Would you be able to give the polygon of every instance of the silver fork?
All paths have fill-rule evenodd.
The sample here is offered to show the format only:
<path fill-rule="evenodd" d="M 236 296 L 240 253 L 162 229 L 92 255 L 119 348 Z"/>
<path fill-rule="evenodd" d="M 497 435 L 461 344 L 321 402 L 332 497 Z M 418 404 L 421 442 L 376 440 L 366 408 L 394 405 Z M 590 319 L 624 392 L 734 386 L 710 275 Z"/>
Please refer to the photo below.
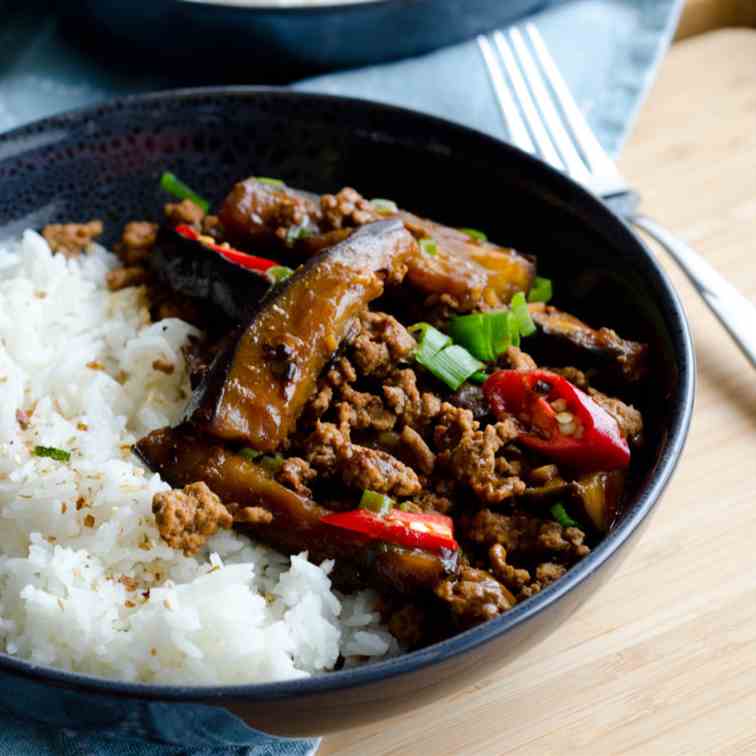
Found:
<path fill-rule="evenodd" d="M 531 23 L 477 38 L 502 115 L 513 143 L 562 171 L 602 198 L 618 212 L 660 244 L 677 263 L 752 365 L 756 368 L 756 307 L 694 250 L 656 222 L 636 212 L 639 198 L 622 176 L 614 162 L 599 143 L 577 105 L 536 27 Z"/>

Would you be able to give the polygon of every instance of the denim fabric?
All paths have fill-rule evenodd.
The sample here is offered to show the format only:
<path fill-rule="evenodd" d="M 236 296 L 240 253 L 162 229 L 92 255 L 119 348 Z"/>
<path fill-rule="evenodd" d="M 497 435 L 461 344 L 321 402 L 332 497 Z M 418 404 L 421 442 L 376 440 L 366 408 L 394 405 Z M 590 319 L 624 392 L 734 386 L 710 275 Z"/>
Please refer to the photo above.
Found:
<path fill-rule="evenodd" d="M 604 146 L 616 153 L 620 148 L 673 30 L 683 0 L 559 0 L 535 19 L 572 90 Z M 56 719 L 47 708 L 47 723 L 20 718 L 35 711 L 34 701 L 24 702 L 23 685 L 19 684 L 13 709 L 0 710 L 0 756 L 18 754 L 72 756 L 210 756 L 304 756 L 317 750 L 318 740 L 285 740 L 258 733 L 224 711 L 205 706 L 146 703 L 126 719 L 115 717 L 105 736 L 102 728 L 75 731 L 49 723 L 65 723 L 65 695 L 54 698 L 61 709 Z M 148 78 L 98 68 L 62 37 L 54 14 L 40 12 L 41 7 L 51 8 L 48 0 L 28 0 L 10 3 L 0 0 L 3 22 L 0 26 L 0 131 L 49 114 L 97 101 L 113 95 L 138 92 L 172 85 L 165 73 Z M 317 77 L 294 85 L 297 89 L 362 97 L 410 107 L 461 122 L 505 139 L 506 135 L 481 58 L 474 41 L 410 60 Z"/>

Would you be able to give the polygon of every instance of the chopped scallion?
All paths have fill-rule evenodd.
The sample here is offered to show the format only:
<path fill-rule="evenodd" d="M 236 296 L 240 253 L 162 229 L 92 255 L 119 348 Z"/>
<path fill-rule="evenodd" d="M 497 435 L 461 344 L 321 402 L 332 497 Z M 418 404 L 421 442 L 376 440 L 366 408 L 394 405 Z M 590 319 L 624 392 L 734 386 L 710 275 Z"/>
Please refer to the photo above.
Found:
<path fill-rule="evenodd" d="M 256 450 L 249 447 L 244 447 L 239 450 L 238 454 L 246 460 L 249 461 L 255 461 L 262 456 L 262 452 Z"/>
<path fill-rule="evenodd" d="M 536 327 L 530 315 L 525 296 L 523 292 L 517 292 L 511 300 L 510 306 L 517 328 L 519 334 L 524 337 L 529 336 L 536 332 Z"/>
<path fill-rule="evenodd" d="M 290 247 L 294 245 L 294 243 L 300 239 L 306 238 L 312 235 L 312 232 L 306 226 L 302 225 L 300 226 L 293 226 L 288 229 L 286 236 L 286 244 Z"/>
<path fill-rule="evenodd" d="M 480 370 L 470 376 L 468 380 L 473 383 L 479 384 L 483 384 L 488 378 L 488 374 L 484 370 Z"/>
<path fill-rule="evenodd" d="M 549 302 L 552 297 L 553 291 L 552 283 L 550 279 L 536 276 L 528 295 L 528 302 L 541 302 L 545 303 Z"/>
<path fill-rule="evenodd" d="M 264 469 L 272 475 L 275 475 L 284 463 L 284 459 L 279 453 L 274 455 L 267 455 L 260 458 L 259 463 Z"/>
<path fill-rule="evenodd" d="M 458 389 L 470 376 L 483 368 L 483 363 L 476 359 L 466 350 L 462 346 L 452 345 L 441 350 L 429 360 L 421 363 L 436 377 L 442 381 L 452 390 Z"/>
<path fill-rule="evenodd" d="M 550 509 L 551 516 L 564 528 L 573 527 L 581 528 L 582 526 L 568 514 L 563 504 L 561 503 L 555 503 Z"/>
<path fill-rule="evenodd" d="M 291 276 L 294 272 L 292 269 L 286 266 L 273 266 L 266 271 L 266 275 L 270 278 L 273 283 L 277 283 L 285 280 Z"/>
<path fill-rule="evenodd" d="M 209 208 L 209 202 L 197 194 L 189 187 L 180 180 L 172 173 L 165 172 L 161 175 L 160 185 L 163 190 L 177 198 L 182 200 L 189 199 L 206 213 Z"/>
<path fill-rule="evenodd" d="M 388 514 L 394 506 L 394 501 L 389 497 L 371 490 L 365 489 L 362 494 L 359 506 L 363 509 L 367 510 L 375 514 L 382 515 Z"/>
<path fill-rule="evenodd" d="M 486 242 L 488 239 L 487 235 L 481 231 L 471 228 L 460 228 L 459 231 L 467 235 L 471 240 L 479 242 Z"/>
<path fill-rule="evenodd" d="M 428 323 L 422 322 L 413 325 L 408 329 L 410 333 L 419 333 L 418 348 L 415 357 L 422 365 L 425 361 L 429 360 L 445 347 L 452 343 L 451 338 L 439 331 Z"/>
<path fill-rule="evenodd" d="M 398 206 L 393 200 L 381 198 L 370 199 L 370 204 L 372 205 L 373 209 L 382 214 L 390 214 L 398 212 Z"/>
<path fill-rule="evenodd" d="M 431 256 L 436 256 L 438 253 L 438 249 L 437 244 L 434 239 L 427 237 L 429 238 L 424 238 L 419 241 L 419 245 L 422 251 L 423 252 Z"/>
<path fill-rule="evenodd" d="M 449 325 L 449 332 L 454 342 L 466 348 L 475 357 L 487 362 L 495 361 L 513 342 L 515 338 L 514 329 L 514 320 L 510 312 L 506 310 L 501 310 L 482 313 L 477 313 L 453 318 Z"/>
<path fill-rule="evenodd" d="M 68 462 L 71 457 L 71 453 L 65 450 L 53 447 L 35 446 L 33 452 L 34 456 L 50 458 L 60 462 Z"/>
<path fill-rule="evenodd" d="M 266 177 L 256 177 L 256 180 L 260 183 L 273 187 L 280 188 L 285 187 L 285 183 L 283 180 L 274 178 Z"/>

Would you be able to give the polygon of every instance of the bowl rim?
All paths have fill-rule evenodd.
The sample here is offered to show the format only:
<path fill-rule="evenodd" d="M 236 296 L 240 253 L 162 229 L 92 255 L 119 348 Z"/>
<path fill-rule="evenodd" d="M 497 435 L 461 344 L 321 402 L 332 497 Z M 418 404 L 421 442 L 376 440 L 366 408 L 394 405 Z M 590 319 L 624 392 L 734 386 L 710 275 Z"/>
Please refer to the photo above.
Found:
<path fill-rule="evenodd" d="M 595 219 L 613 224 L 626 243 L 635 246 L 639 255 L 646 258 L 660 288 L 660 300 L 668 311 L 670 336 L 679 365 L 678 393 L 672 400 L 674 406 L 663 449 L 652 472 L 642 486 L 623 520 L 584 558 L 555 583 L 498 617 L 429 647 L 367 665 L 280 682 L 204 685 L 128 682 L 44 666 L 0 652 L 0 671 L 82 692 L 101 693 L 113 697 L 168 702 L 222 704 L 226 701 L 271 701 L 368 686 L 375 681 L 407 675 L 437 663 L 459 657 L 508 632 L 555 603 L 586 580 L 618 551 L 658 503 L 679 461 L 690 427 L 695 395 L 695 356 L 690 328 L 683 305 L 667 274 L 644 242 L 621 217 L 583 187 L 539 159 L 506 142 L 470 127 L 411 109 L 365 99 L 306 92 L 267 86 L 215 86 L 174 89 L 118 97 L 39 119 L 0 134 L 3 161 L 12 157 L 14 144 L 22 148 L 26 131 L 52 130 L 93 120 L 102 115 L 155 101 L 223 99 L 269 97 L 376 110 L 389 117 L 386 122 L 402 119 L 428 125 L 429 129 L 481 140 L 486 146 L 516 155 L 595 208 Z"/>

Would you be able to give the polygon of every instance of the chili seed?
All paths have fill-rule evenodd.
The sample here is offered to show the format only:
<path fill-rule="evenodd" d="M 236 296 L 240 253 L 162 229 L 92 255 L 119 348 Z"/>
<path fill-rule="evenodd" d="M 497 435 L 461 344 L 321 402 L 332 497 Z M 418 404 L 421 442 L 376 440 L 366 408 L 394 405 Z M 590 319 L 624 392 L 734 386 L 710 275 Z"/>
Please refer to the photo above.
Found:
<path fill-rule="evenodd" d="M 572 414 L 568 412 L 561 411 L 555 416 L 559 424 L 562 425 L 570 424 L 574 422 L 574 418 Z"/>
<path fill-rule="evenodd" d="M 557 412 L 562 412 L 567 409 L 567 405 L 565 399 L 558 399 L 551 403 L 552 408 Z"/>

